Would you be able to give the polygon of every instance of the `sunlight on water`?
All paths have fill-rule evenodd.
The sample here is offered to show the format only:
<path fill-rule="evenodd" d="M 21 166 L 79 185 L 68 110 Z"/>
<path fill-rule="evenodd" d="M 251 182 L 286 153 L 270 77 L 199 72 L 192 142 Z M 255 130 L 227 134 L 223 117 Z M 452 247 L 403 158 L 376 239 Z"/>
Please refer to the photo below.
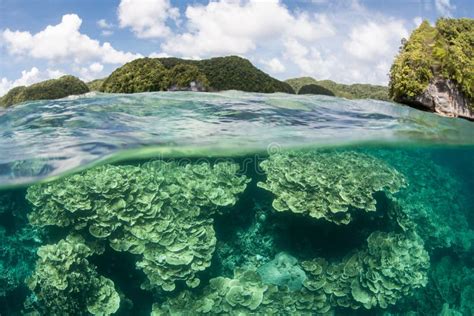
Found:
<path fill-rule="evenodd" d="M 27 103 L 0 114 L 0 315 L 28 314 L 57 315 L 76 313 L 134 315 L 470 315 L 474 314 L 474 122 L 444 118 L 391 103 L 371 100 L 348 100 L 330 97 L 250 94 L 231 91 L 223 93 L 151 93 L 131 95 L 91 95 L 60 100 Z"/>
<path fill-rule="evenodd" d="M 4 186 L 32 182 L 89 165 L 104 159 L 116 158 L 122 155 L 136 155 L 151 153 L 168 157 L 183 156 L 228 156 L 265 151 L 269 145 L 285 148 L 312 146 L 330 146 L 363 142 L 379 142 L 472 145 L 474 141 L 472 123 L 464 120 L 444 118 L 393 103 L 371 100 L 351 100 L 322 96 L 300 96 L 281 94 L 258 94 L 230 91 L 219 93 L 165 92 L 128 95 L 113 95 L 93 93 L 59 100 L 30 102 L 10 109 L 0 115 L 0 184 Z"/>

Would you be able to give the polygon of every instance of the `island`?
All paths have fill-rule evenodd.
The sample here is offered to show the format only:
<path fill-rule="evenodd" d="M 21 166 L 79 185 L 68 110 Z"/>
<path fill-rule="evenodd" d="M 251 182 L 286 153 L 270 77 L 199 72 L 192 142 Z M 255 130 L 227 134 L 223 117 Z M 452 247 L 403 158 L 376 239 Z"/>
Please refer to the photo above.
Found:
<path fill-rule="evenodd" d="M 442 18 L 437 21 L 435 26 L 431 26 L 428 21 L 424 21 L 411 35 L 408 40 L 402 40 L 400 51 L 391 68 L 389 88 L 390 95 L 395 101 L 426 110 L 432 111 L 446 116 L 459 117 L 474 119 L 474 20 L 465 18 L 461 19 L 450 19 Z"/>

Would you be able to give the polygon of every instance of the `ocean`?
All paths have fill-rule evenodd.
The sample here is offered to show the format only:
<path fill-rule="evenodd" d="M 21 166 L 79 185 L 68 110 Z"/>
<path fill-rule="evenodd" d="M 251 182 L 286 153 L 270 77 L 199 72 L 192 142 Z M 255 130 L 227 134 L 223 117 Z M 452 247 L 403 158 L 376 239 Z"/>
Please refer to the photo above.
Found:
<path fill-rule="evenodd" d="M 421 315 L 474 315 L 474 122 L 443 117 L 390 102 L 371 100 L 350 100 L 328 96 L 249 93 L 228 91 L 219 93 L 173 92 L 140 93 L 131 95 L 91 93 L 62 99 L 28 102 L 0 112 L 0 315 Z"/>

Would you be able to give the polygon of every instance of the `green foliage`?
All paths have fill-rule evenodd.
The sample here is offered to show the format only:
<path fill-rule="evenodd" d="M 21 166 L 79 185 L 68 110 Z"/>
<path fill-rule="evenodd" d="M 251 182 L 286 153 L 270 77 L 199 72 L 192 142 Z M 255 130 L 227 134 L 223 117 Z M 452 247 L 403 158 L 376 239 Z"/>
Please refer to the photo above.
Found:
<path fill-rule="evenodd" d="M 439 77 L 452 80 L 457 83 L 460 89 L 470 101 L 474 102 L 474 19 L 452 19 L 440 18 L 434 28 L 425 20 L 411 35 L 409 39 L 402 47 L 391 68 L 389 89 L 391 97 L 398 101 L 408 101 L 421 94 L 428 85 L 432 79 Z"/>
<path fill-rule="evenodd" d="M 94 315 L 111 315 L 118 310 L 120 303 L 120 298 L 114 287 L 114 282 L 98 274 L 95 267 L 86 259 L 95 253 L 100 253 L 101 249 L 86 244 L 80 236 L 70 235 L 65 239 L 61 240 L 56 244 L 41 246 L 38 251 L 39 258 L 32 276 L 28 280 L 28 285 L 34 294 L 30 299 L 28 307 L 37 311 L 41 314 L 54 315 L 85 314 L 85 310 Z"/>
<path fill-rule="evenodd" d="M 262 72 L 251 64 L 248 60 L 235 56 L 221 57 L 204 60 L 188 60 L 176 58 L 146 58 L 138 59 L 126 64 L 115 71 L 104 81 L 101 90 L 105 92 L 131 93 L 138 92 L 166 90 L 175 86 L 179 89 L 189 87 L 190 81 L 197 81 L 203 88 L 216 91 L 227 90 L 237 90 L 255 92 L 280 92 L 293 93 L 292 88 L 287 84 L 279 81 Z"/>
<path fill-rule="evenodd" d="M 7 107 L 19 103 L 33 100 L 56 99 L 62 98 L 71 95 L 83 94 L 89 92 L 89 89 L 85 83 L 73 76 L 66 75 L 57 79 L 53 79 L 37 83 L 27 87 L 22 86 L 11 89 L 7 94 L 0 99 L 0 106 L 4 106 Z"/>
<path fill-rule="evenodd" d="M 340 84 L 330 80 L 317 80 L 311 77 L 302 77 L 285 80 L 287 81 L 284 81 L 291 85 L 295 92 L 302 95 L 305 90 L 301 91 L 302 87 L 313 84 L 332 92 L 332 95 L 350 99 L 368 99 L 389 100 L 388 91 L 388 87 L 366 84 L 354 84 L 350 85 Z"/>
<path fill-rule="evenodd" d="M 302 87 L 298 92 L 298 94 L 313 94 L 320 95 L 335 96 L 334 92 L 319 85 L 315 84 L 310 84 Z"/>
<path fill-rule="evenodd" d="M 294 93 L 293 89 L 287 84 L 271 77 L 254 66 L 246 59 L 236 56 L 229 56 L 225 57 L 220 57 L 203 60 L 185 60 L 177 58 L 158 58 L 166 68 L 170 69 L 179 63 L 184 64 L 189 64 L 197 66 L 202 73 L 206 76 L 209 81 L 210 89 L 218 91 L 225 90 L 238 90 L 252 92 L 259 92 L 270 93 L 277 92 Z"/>
<path fill-rule="evenodd" d="M 195 274 L 210 266 L 216 242 L 212 216 L 222 208 L 234 205 L 238 194 L 244 191 L 248 180 L 244 177 L 235 175 L 238 169 L 237 165 L 224 162 L 211 165 L 205 163 L 181 166 L 176 163 L 156 161 L 139 166 L 103 166 L 50 183 L 31 186 L 28 190 L 27 199 L 33 204 L 33 211 L 29 217 L 32 224 L 42 226 L 52 225 L 71 228 L 101 240 L 108 240 L 110 247 L 117 251 L 126 251 L 139 256 L 138 266 L 149 278 L 144 288 L 159 287 L 166 291 L 174 290 L 176 281 L 183 280 L 190 287 L 197 287 L 200 281 Z"/>
<path fill-rule="evenodd" d="M 169 85 L 169 77 L 168 72 L 164 66 L 156 59 L 148 58 L 140 58 L 127 63 L 114 71 L 110 76 L 105 79 L 101 87 L 101 91 L 112 93 L 133 93 L 153 91 L 159 91 L 166 90 Z"/>
<path fill-rule="evenodd" d="M 96 79 L 92 81 L 86 83 L 90 91 L 102 91 L 102 86 L 106 78 L 101 78 L 103 79 Z"/>
<path fill-rule="evenodd" d="M 354 208 L 368 212 L 376 210 L 373 193 L 380 191 L 386 191 L 392 193 L 396 192 L 406 184 L 402 175 L 382 161 L 367 155 L 350 152 L 297 152 L 293 153 L 274 154 L 260 164 L 267 176 L 266 182 L 258 182 L 258 186 L 275 194 L 275 198 L 272 205 L 276 211 L 288 211 L 308 215 L 317 219 L 321 218 L 337 224 L 347 224 L 351 221 Z"/>
<path fill-rule="evenodd" d="M 197 86 L 202 87 L 203 90 L 207 90 L 209 87 L 209 82 L 205 75 L 202 73 L 196 65 L 179 63 L 172 67 L 169 71 L 170 82 L 171 88 L 174 88 L 178 90 L 183 89 L 188 89 L 194 81 Z"/>

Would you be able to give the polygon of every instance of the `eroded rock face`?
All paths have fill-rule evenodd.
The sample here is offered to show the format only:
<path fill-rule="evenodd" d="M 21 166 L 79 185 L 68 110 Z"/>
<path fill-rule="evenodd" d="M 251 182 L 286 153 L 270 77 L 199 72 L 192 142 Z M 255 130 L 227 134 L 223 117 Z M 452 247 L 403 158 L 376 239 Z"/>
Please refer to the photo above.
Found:
<path fill-rule="evenodd" d="M 467 98 L 459 90 L 453 81 L 439 78 L 432 81 L 421 95 L 415 97 L 415 99 L 411 102 L 421 107 L 448 117 L 464 117 L 473 120 L 474 118 L 474 111 L 472 110 L 472 106 Z"/>

